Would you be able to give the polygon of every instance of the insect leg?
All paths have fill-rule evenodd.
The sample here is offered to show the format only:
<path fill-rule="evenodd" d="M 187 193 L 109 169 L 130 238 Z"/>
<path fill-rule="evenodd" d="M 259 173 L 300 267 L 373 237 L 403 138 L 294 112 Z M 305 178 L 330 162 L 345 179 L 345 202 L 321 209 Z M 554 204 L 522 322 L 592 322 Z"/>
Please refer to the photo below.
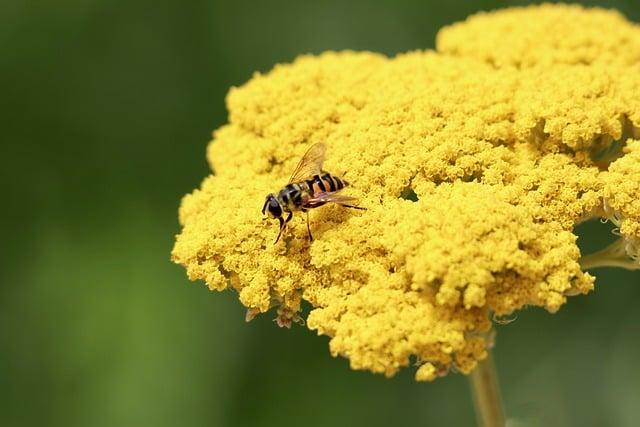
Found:
<path fill-rule="evenodd" d="M 273 243 L 276 244 L 279 240 L 280 238 L 282 233 L 286 227 L 286 224 L 291 220 L 293 216 L 293 212 L 289 212 L 287 218 L 283 221 L 282 217 L 278 217 L 278 219 L 280 223 L 280 228 L 279 233 L 275 242 Z"/>
<path fill-rule="evenodd" d="M 274 245 L 278 242 L 284 229 L 286 225 L 285 221 L 281 218 L 283 217 L 278 217 L 278 219 L 280 223 L 280 227 L 278 235 L 274 243 Z"/>
<path fill-rule="evenodd" d="M 313 241 L 313 238 L 310 230 L 309 219 L 309 214 L 308 210 L 305 210 L 306 214 L 306 220 L 308 233 L 310 241 Z"/>
<path fill-rule="evenodd" d="M 340 203 L 339 205 L 346 208 L 351 208 L 361 210 L 367 210 L 366 208 L 357 206 L 344 204 Z"/>

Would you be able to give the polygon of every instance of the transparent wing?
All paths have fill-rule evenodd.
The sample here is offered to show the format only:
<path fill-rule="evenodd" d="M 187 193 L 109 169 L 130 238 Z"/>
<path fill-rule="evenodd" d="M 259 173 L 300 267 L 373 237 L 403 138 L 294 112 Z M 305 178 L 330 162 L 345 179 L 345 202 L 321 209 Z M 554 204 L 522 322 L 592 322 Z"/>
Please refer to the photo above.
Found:
<path fill-rule="evenodd" d="M 334 192 L 326 192 L 318 194 L 307 202 L 306 205 L 311 207 L 318 204 L 331 203 L 336 203 L 344 205 L 348 205 L 352 206 L 358 202 L 358 198 L 341 194 Z"/>
<path fill-rule="evenodd" d="M 320 143 L 317 143 L 309 148 L 296 167 L 288 183 L 303 181 L 312 176 L 321 174 L 322 167 L 324 160 L 326 148 L 324 144 Z"/>

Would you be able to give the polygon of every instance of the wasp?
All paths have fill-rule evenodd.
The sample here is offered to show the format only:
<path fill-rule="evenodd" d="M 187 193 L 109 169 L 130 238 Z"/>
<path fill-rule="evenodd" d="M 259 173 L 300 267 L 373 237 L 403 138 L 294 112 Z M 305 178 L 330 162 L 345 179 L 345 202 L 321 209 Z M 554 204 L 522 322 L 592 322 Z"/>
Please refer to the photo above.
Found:
<path fill-rule="evenodd" d="M 317 143 L 309 148 L 298 164 L 287 184 L 276 194 L 268 194 L 262 210 L 263 215 L 267 212 L 273 218 L 278 218 L 280 225 L 280 229 L 274 244 L 278 242 L 287 225 L 293 217 L 293 212 L 302 212 L 306 214 L 306 220 L 309 239 L 313 240 L 309 224 L 309 210 L 319 207 L 328 203 L 335 203 L 346 208 L 366 210 L 362 207 L 356 206 L 357 198 L 337 193 L 349 185 L 344 179 L 322 170 L 326 149 L 325 144 Z"/>

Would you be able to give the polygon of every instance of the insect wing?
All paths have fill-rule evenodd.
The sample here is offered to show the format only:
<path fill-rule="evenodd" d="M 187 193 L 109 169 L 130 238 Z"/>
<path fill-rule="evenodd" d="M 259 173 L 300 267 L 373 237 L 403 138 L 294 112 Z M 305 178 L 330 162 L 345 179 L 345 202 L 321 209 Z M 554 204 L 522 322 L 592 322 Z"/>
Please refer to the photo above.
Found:
<path fill-rule="evenodd" d="M 291 177 L 288 183 L 303 181 L 312 176 L 321 174 L 322 167 L 324 160 L 326 148 L 324 144 L 320 143 L 317 143 L 309 148 L 298 164 Z"/>
<path fill-rule="evenodd" d="M 334 192 L 326 192 L 324 193 L 320 193 L 315 196 L 308 201 L 306 205 L 311 206 L 328 203 L 335 203 L 345 205 L 353 205 L 358 202 L 358 199 L 355 197 L 344 195 Z"/>

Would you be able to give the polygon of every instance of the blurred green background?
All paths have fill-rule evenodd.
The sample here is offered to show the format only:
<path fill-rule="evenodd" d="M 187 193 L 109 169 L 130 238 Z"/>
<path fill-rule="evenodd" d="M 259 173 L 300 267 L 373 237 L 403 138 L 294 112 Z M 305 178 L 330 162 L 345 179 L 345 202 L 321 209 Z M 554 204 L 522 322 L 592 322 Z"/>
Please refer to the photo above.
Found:
<path fill-rule="evenodd" d="M 374 50 L 391 55 L 407 50 L 433 47 L 436 30 L 473 12 L 527 2 L 473 1 L 430 2 L 420 1 L 281 1 L 259 2 L 67 0 L 7 1 L 0 8 L 0 57 L 3 203 L 0 278 L 0 426 L 417 426 L 463 426 L 475 423 L 466 377 L 454 374 L 433 383 L 414 383 L 410 369 L 391 379 L 349 370 L 347 360 L 330 357 L 326 339 L 300 327 L 279 330 L 266 315 L 247 325 L 234 293 L 211 293 L 200 283 L 189 283 L 182 268 L 168 262 L 174 236 L 178 232 L 177 209 L 181 196 L 196 187 L 208 172 L 204 152 L 212 130 L 226 122 L 224 98 L 229 86 L 243 84 L 255 70 L 267 71 L 276 62 L 288 62 L 299 54 L 334 49 Z M 573 298 L 556 316 L 535 308 L 521 312 L 515 322 L 499 327 L 496 357 L 508 414 L 522 425 L 571 426 L 640 425 L 640 285 L 640 273 L 605 269 L 597 271 L 599 287 L 590 296 Z M 593 222 L 581 227 L 580 245 L 589 252 L 611 240 L 610 226 Z M 618 8 L 632 20 L 640 21 L 640 7 L 636 0 L 586 3 Z"/>

